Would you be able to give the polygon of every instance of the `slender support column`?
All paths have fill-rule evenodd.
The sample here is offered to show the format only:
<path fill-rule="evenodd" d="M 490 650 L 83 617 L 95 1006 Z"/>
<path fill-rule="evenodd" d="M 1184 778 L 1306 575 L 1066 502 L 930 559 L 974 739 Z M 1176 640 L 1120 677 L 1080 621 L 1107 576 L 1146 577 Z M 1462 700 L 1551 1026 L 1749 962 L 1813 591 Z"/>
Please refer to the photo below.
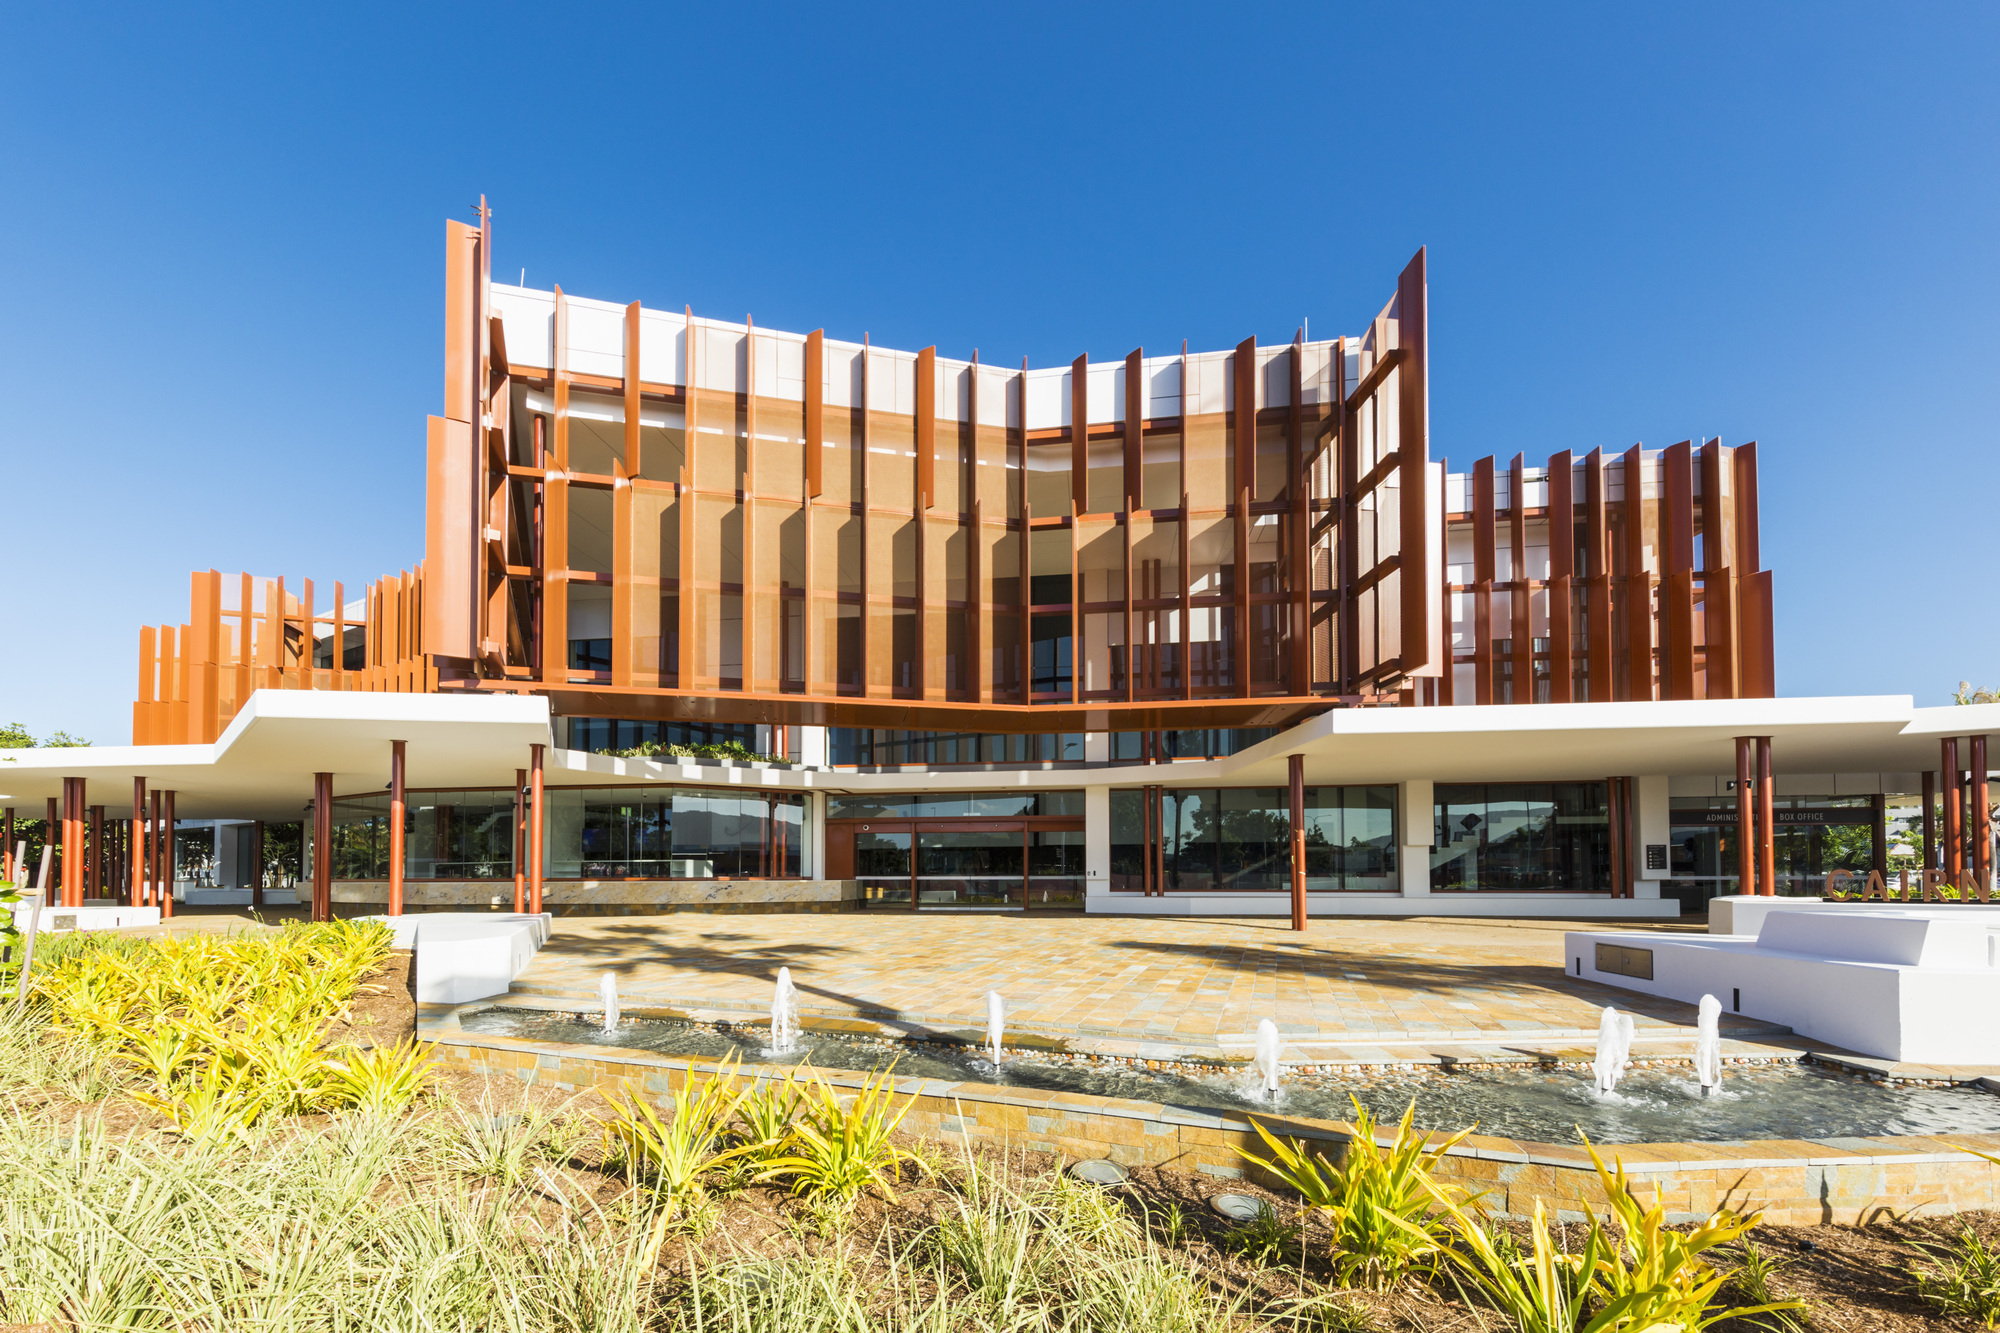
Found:
<path fill-rule="evenodd" d="M 333 775 L 325 771 L 314 774 L 313 826 L 312 835 L 311 920 L 324 921 L 331 919 L 330 907 Z"/>
<path fill-rule="evenodd" d="M 265 881 L 264 867 L 265 863 L 265 822 L 257 819 L 252 825 L 251 835 L 250 874 L 251 906 L 255 909 L 261 909 L 264 905 Z"/>
<path fill-rule="evenodd" d="M 1305 847 L 1304 767 L 1302 754 L 1289 755 L 1289 773 L 1292 930 L 1302 932 L 1307 929 L 1307 909 Z"/>
<path fill-rule="evenodd" d="M 539 914 L 542 910 L 545 825 L 544 778 L 544 745 L 535 743 L 531 747 L 529 834 L 529 912 Z"/>
<path fill-rule="evenodd" d="M 1962 883 L 1964 862 L 1963 825 L 1963 796 L 1957 737 L 1946 737 L 1940 741 L 1941 759 L 1943 822 L 1942 836 L 1944 884 L 1951 887 Z"/>
<path fill-rule="evenodd" d="M 177 870 L 177 853 L 175 802 L 176 793 L 170 789 L 162 793 L 160 836 L 163 866 L 162 897 L 161 903 L 163 919 L 172 918 L 174 911 L 174 889 Z"/>
<path fill-rule="evenodd" d="M 1774 801 L 1771 743 L 1769 737 L 1757 737 L 1757 839 L 1760 891 L 1764 896 L 1774 896 L 1776 892 L 1773 807 Z"/>
<path fill-rule="evenodd" d="M 512 846 L 513 850 L 514 884 L 513 910 L 517 915 L 525 911 L 525 883 L 526 831 L 524 819 L 524 791 L 527 781 L 527 771 L 523 769 L 516 771 L 513 796 Z"/>
<path fill-rule="evenodd" d="M 14 865 L 15 819 L 15 808 L 7 805 L 4 809 L 4 829 L 0 831 L 0 880 L 12 884 L 18 884 L 16 869 Z"/>
<path fill-rule="evenodd" d="M 397 916 L 403 914 L 406 804 L 405 783 L 406 741 L 392 740 L 389 820 L 388 915 Z"/>
<path fill-rule="evenodd" d="M 59 857 L 62 841 L 63 813 L 60 799 L 52 796 L 47 799 L 43 835 L 43 848 L 53 850 Z M 59 895 L 61 865 L 59 859 L 49 873 L 42 874 L 39 886 L 46 907 L 60 906 L 62 901 Z"/>
<path fill-rule="evenodd" d="M 145 905 L 162 906 L 161 883 L 162 853 L 161 814 L 163 806 L 163 793 L 156 788 L 151 794 L 150 825 L 150 834 L 148 842 L 147 879 L 149 902 Z"/>
<path fill-rule="evenodd" d="M 98 897 L 101 886 L 105 845 L 104 834 L 104 807 L 97 805 L 87 806 L 87 854 L 84 859 L 83 878 L 78 905 L 85 899 Z"/>
<path fill-rule="evenodd" d="M 1970 809 L 1971 821 L 1969 832 L 1974 888 L 1980 902 L 1990 901 L 1992 885 L 1993 853 L 1991 814 L 1987 777 L 1987 735 L 1977 735 L 1970 738 Z"/>
<path fill-rule="evenodd" d="M 1623 779 L 1615 777 L 1608 780 L 1609 815 L 1609 852 L 1611 864 L 1611 896 L 1620 899 L 1626 895 L 1627 869 L 1626 837 L 1628 829 L 1625 808 Z"/>
<path fill-rule="evenodd" d="M 1758 893 L 1754 800 L 1754 739 L 1749 737 L 1737 737 L 1736 741 L 1737 753 L 1737 769 L 1736 784 L 1738 815 L 1738 838 L 1739 894 L 1754 895 Z"/>

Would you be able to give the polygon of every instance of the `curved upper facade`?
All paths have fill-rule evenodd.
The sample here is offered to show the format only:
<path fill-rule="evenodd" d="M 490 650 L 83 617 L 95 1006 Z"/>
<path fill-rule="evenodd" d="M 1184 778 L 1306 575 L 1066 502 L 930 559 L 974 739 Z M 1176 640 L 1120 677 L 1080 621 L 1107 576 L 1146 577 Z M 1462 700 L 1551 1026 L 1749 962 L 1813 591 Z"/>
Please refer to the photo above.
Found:
<path fill-rule="evenodd" d="M 1085 732 L 1280 725 L 1340 705 L 1735 696 L 1768 690 L 1768 582 L 1756 579 L 1754 453 L 1709 446 L 1579 457 L 1449 478 L 1429 449 L 1424 254 L 1409 262 L 1383 307 L 1354 337 L 1161 355 L 1043 368 L 984 364 L 568 296 L 490 282 L 490 227 L 447 223 L 446 411 L 429 422 L 426 554 L 421 567 L 327 611 L 281 583 L 196 574 L 190 625 L 145 632 L 135 740 L 211 739 L 256 686 L 543 692 L 560 715 L 994 732 Z"/>

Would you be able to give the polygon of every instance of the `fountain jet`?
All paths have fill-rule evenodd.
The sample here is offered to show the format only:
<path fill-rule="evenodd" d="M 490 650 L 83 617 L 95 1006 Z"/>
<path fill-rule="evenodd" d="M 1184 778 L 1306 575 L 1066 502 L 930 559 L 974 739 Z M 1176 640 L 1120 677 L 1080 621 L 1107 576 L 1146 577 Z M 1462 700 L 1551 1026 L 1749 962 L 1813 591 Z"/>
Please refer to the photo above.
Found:
<path fill-rule="evenodd" d="M 1602 1012 L 1592 1067 L 1595 1077 L 1597 1092 L 1601 1095 L 1612 1092 L 1628 1065 L 1634 1034 L 1634 1022 L 1629 1016 L 1620 1014 L 1614 1007 L 1607 1006 Z"/>
<path fill-rule="evenodd" d="M 1699 1002 L 1697 1030 L 1694 1057 L 1695 1072 L 1704 1096 L 1710 1096 L 1722 1078 L 1719 1024 L 1721 1009 L 1719 1000 L 1713 994 L 1704 994 Z"/>
<path fill-rule="evenodd" d="M 1275 1023 L 1269 1018 L 1260 1020 L 1257 1030 L 1254 1063 L 1260 1074 L 1262 1087 L 1268 1100 L 1275 1100 L 1279 1086 L 1280 1072 L 1281 1039 Z"/>
<path fill-rule="evenodd" d="M 796 1051 L 801 1033 L 801 1026 L 798 1015 L 797 993 L 788 967 L 781 967 L 776 977 L 770 1011 L 770 1052 L 775 1055 L 791 1054 Z"/>
<path fill-rule="evenodd" d="M 986 997 L 987 1025 L 987 1045 L 990 1060 L 997 1069 L 1001 1063 L 1005 1012 L 1003 1000 L 997 991 L 988 990 Z"/>
<path fill-rule="evenodd" d="M 615 975 L 608 971 L 602 974 L 599 987 L 599 993 L 603 1011 L 603 1031 L 607 1034 L 614 1034 L 620 1022 L 620 1014 Z"/>

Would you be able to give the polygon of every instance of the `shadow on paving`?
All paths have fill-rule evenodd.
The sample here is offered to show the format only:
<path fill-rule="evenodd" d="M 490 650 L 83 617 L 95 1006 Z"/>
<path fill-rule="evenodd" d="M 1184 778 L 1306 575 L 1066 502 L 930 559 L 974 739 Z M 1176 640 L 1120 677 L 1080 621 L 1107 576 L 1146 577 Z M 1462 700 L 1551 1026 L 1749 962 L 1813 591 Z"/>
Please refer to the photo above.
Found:
<path fill-rule="evenodd" d="M 676 945 L 635 956 L 634 942 L 655 943 L 651 927 L 613 927 L 590 939 L 567 938 L 545 945 L 536 962 L 546 957 L 553 962 L 602 962 L 603 969 L 628 978 L 643 965 L 667 964 L 710 974 L 720 973 L 775 983 L 780 967 L 800 968 L 807 960 L 856 952 L 844 946 L 807 943 L 765 946 L 739 951 L 688 945 Z M 895 1006 L 854 996 L 814 984 L 809 975 L 793 975 L 794 986 L 800 993 L 815 996 L 860 1014 L 892 1017 L 900 1012 Z M 748 940 L 756 937 L 714 932 L 702 938 L 721 941 Z M 690 978 L 680 984 L 681 989 L 698 988 L 698 980 Z M 602 938 L 612 933 L 641 940 Z"/>
<path fill-rule="evenodd" d="M 1366 985 L 1413 991 L 1449 992 L 1477 1001 L 1482 990 L 1527 988 L 1601 1009 L 1606 1006 L 1676 1026 L 1693 1027 L 1697 1012 L 1696 1005 L 1573 977 L 1554 964 L 1496 963 L 1463 963 L 1440 959 L 1407 959 L 1357 951 L 1336 951 L 1301 942 L 1286 953 L 1273 954 L 1261 949 L 1254 961 L 1242 957 L 1242 950 L 1147 940 L 1106 941 L 1102 947 L 1242 966 L 1246 970 L 1276 973 L 1280 979 L 1337 978 L 1340 971 L 1366 968 Z M 1772 1024 L 1724 1014 L 1722 1033 L 1776 1030 Z"/>

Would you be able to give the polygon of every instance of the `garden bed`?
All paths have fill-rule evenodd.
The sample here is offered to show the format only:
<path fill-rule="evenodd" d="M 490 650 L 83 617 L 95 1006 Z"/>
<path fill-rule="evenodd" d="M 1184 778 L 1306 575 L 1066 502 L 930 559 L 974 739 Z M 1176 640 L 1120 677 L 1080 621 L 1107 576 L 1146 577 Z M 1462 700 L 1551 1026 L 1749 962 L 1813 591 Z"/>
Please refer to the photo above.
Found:
<path fill-rule="evenodd" d="M 1480 1289 L 1478 1254 L 1563 1253 L 1674 1253 L 1691 1227 L 1662 1228 L 1648 1180 L 1601 1179 L 1622 1221 L 1599 1227 L 1573 1212 L 1534 1222 L 1490 1216 L 1463 1195 L 1481 1182 L 1442 1173 L 1444 1146 L 1412 1130 L 1355 1125 L 1351 1143 L 1322 1134 L 1291 1140 L 1294 1150 L 1329 1155 L 1303 1171 L 1274 1139 L 1249 1144 L 1284 1170 L 1241 1174 L 1128 1156 L 1124 1183 L 1108 1188 L 1076 1180 L 1067 1157 L 1008 1134 L 949 1132 L 880 1079 L 760 1078 L 660 1064 L 644 1078 L 567 1089 L 492 1068 L 437 1065 L 363 1095 L 337 1079 L 300 1110 L 233 1118 L 187 1114 L 203 1087 L 185 1073 L 157 1081 L 158 1055 L 135 1056 L 146 1030 L 113 1020 L 74 968 L 47 1003 L 77 1006 L 82 1019 L 43 1007 L 0 1025 L 0 1329 L 439 1328 L 824 1333 L 1071 1330 L 1075 1333 L 1244 1329 L 1463 1331 L 1519 1328 Z M 1974 1211 L 1950 1217 L 1873 1216 L 1865 1226 L 1757 1226 L 1719 1213 L 1708 1222 L 1734 1234 L 1673 1262 L 1678 1281 L 1720 1280 L 1710 1308 L 1796 1299 L 1805 1306 L 1720 1325 L 1728 1332 L 1971 1327 L 1922 1298 L 1914 1270 L 1975 1237 L 1972 1259 L 2000 1273 L 2000 1215 Z M 353 1048 L 397 1049 L 414 1020 L 409 957 L 379 948 L 349 968 L 351 995 L 319 995 L 315 1050 L 351 1064 Z M 1430 1242 L 1396 1251 L 1412 1232 L 1353 1219 L 1393 1198 Z M 164 1015 L 200 1005 L 201 977 L 181 969 Z M 255 958 L 216 952 L 221 970 L 254 970 Z M 1540 1206 L 1517 1181 L 1508 1202 Z"/>

